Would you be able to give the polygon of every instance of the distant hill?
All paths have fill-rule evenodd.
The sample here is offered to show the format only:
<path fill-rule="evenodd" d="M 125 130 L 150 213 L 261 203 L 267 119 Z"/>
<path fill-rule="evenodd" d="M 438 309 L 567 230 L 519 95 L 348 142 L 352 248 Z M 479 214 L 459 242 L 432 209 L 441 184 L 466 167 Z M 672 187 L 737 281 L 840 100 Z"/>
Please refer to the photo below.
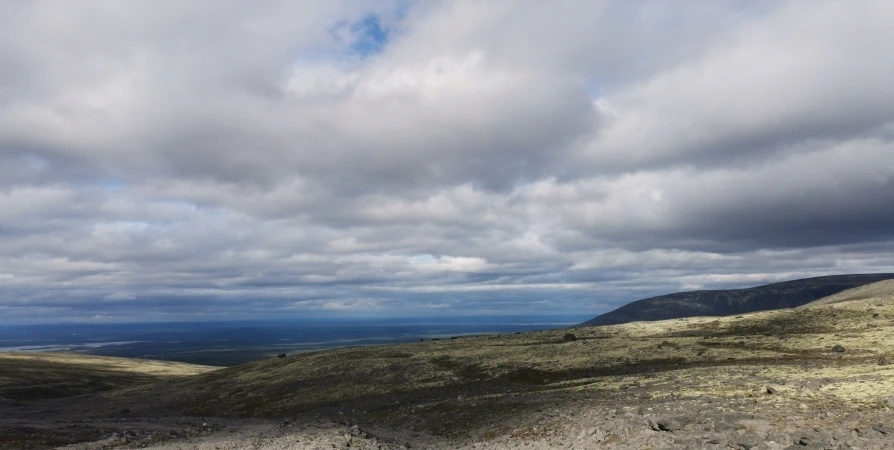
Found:
<path fill-rule="evenodd" d="M 894 279 L 894 272 L 885 274 L 858 274 L 817 277 L 777 283 L 745 289 L 721 290 L 706 290 L 676 293 L 638 300 L 578 325 L 581 327 L 618 324 L 639 321 L 653 321 L 698 316 L 722 316 L 769 310 L 798 307 L 845 290 L 888 279 Z"/>

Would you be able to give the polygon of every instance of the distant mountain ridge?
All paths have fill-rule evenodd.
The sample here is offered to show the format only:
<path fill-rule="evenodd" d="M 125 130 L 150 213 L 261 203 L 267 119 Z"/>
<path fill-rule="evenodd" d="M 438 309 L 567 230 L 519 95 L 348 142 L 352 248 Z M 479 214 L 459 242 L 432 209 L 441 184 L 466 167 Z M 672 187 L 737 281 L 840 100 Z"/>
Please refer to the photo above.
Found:
<path fill-rule="evenodd" d="M 822 298 L 833 295 L 845 290 L 894 278 L 894 273 L 860 274 L 825 276 L 787 281 L 749 288 L 726 290 L 707 290 L 683 292 L 653 297 L 635 301 L 576 326 L 580 327 L 619 324 L 638 321 L 653 321 L 698 316 L 722 316 L 769 310 L 798 307 Z"/>

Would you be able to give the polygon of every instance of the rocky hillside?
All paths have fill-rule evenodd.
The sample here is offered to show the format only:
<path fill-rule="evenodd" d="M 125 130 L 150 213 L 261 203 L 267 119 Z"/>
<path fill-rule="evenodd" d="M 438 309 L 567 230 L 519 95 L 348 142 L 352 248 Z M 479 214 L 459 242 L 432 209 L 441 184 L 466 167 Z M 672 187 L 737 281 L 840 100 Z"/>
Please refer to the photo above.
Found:
<path fill-rule="evenodd" d="M 583 323 L 578 327 L 619 324 L 638 321 L 653 321 L 687 317 L 736 315 L 753 312 L 797 307 L 848 289 L 888 279 L 894 279 L 894 274 L 858 274 L 818 277 L 784 282 L 744 289 L 690 291 L 659 296 L 636 301 Z"/>
<path fill-rule="evenodd" d="M 451 339 L 405 344 L 349 348 L 297 354 L 86 396 L 24 406 L 0 406 L 0 449 L 50 449 L 72 443 L 68 450 L 122 449 L 127 448 L 194 449 L 252 448 L 273 450 L 298 448 L 423 449 L 543 449 L 564 448 L 623 449 L 668 448 L 683 449 L 890 448 L 894 427 L 894 295 L 878 295 L 823 305 L 722 317 L 699 317 L 564 330 Z"/>

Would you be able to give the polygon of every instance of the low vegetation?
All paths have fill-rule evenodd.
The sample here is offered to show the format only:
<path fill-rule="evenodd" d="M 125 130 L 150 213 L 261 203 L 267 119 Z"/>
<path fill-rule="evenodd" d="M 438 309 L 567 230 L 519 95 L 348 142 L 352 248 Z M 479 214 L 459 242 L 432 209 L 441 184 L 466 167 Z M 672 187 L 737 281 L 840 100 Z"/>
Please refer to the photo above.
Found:
<path fill-rule="evenodd" d="M 172 362 L 93 356 L 73 353 L 16 353 L 0 353 L 0 400 L 15 401 L 26 401 L 68 397 L 128 387 L 203 373 L 216 368 Z"/>
<path fill-rule="evenodd" d="M 326 448 L 351 443 L 351 448 L 401 448 L 401 442 L 454 449 L 472 442 L 491 442 L 495 448 L 520 448 L 534 442 L 542 448 L 699 448 L 781 448 L 817 444 L 819 448 L 886 448 L 894 415 L 894 282 L 865 286 L 798 308 L 721 317 L 701 317 L 527 333 L 469 337 L 395 345 L 348 348 L 274 357 L 241 366 L 220 369 L 171 363 L 51 354 L 13 354 L 0 357 L 0 393 L 7 399 L 27 400 L 42 397 L 104 392 L 12 410 L 28 423 L 43 419 L 45 428 L 23 428 L 18 421 L 4 428 L 0 419 L 0 442 L 11 442 L 11 448 L 51 448 L 61 442 L 107 439 L 99 448 L 132 448 L 133 443 L 179 449 L 182 439 L 211 439 L 208 449 L 218 445 L 217 433 L 236 448 L 267 435 L 272 448 L 285 448 L 314 431 Z M 130 434 L 109 437 L 122 420 L 129 420 Z M 247 428 L 244 436 L 236 428 L 261 423 L 271 428 Z M 77 416 L 76 428 L 56 425 Z"/>
<path fill-rule="evenodd" d="M 641 395 L 649 398 L 698 396 L 733 397 L 762 392 L 768 383 L 785 383 L 780 392 L 798 391 L 798 402 L 845 402 L 849 404 L 875 404 L 883 393 L 894 390 L 894 333 L 894 293 L 807 308 L 762 312 L 730 317 L 703 317 L 575 329 L 572 341 L 564 330 L 477 337 L 396 345 L 339 349 L 270 359 L 187 378 L 168 386 L 162 391 L 152 385 L 116 393 L 122 400 L 139 399 L 146 408 L 222 417 L 281 417 L 311 412 L 326 417 L 349 413 L 355 420 L 410 425 L 437 432 L 461 417 L 466 431 L 503 413 L 512 414 L 541 394 L 570 399 L 598 398 L 629 402 Z"/>

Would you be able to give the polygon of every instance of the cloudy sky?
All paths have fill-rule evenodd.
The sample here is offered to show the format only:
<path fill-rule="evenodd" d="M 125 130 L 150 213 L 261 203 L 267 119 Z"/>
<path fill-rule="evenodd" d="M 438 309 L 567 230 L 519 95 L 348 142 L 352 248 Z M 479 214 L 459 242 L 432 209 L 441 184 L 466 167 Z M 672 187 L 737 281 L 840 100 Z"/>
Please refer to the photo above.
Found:
<path fill-rule="evenodd" d="M 377 0 L 77 2 L 12 0 L 0 2 L 0 322 L 167 320 L 304 316 L 565 313 L 597 314 L 637 298 L 681 290 L 751 286 L 779 280 L 839 273 L 894 271 L 894 1 L 441 1 Z"/>

